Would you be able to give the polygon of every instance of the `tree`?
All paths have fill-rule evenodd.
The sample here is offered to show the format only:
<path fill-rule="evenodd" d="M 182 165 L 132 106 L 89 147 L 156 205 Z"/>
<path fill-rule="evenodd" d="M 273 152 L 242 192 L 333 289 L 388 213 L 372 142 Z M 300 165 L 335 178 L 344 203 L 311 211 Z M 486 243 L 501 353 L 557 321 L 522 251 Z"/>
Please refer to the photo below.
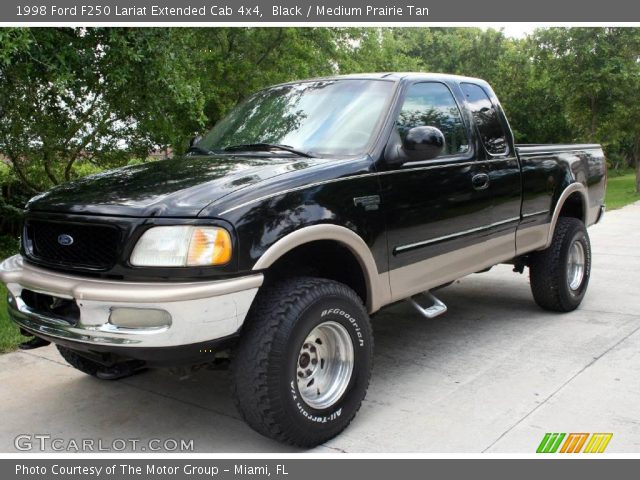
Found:
<path fill-rule="evenodd" d="M 345 31 L 345 37 L 342 45 L 341 56 L 337 59 L 340 73 L 390 72 L 399 71 L 418 71 L 426 69 L 422 59 L 414 55 L 411 51 L 411 45 L 399 32 L 405 29 L 381 28 L 352 28 Z"/>
<path fill-rule="evenodd" d="M 635 101 L 640 83 L 640 31 L 635 28 L 607 27 L 603 28 L 554 28 L 537 31 L 533 39 L 537 46 L 536 61 L 548 71 L 552 82 L 558 85 L 566 102 L 566 111 L 571 120 L 576 140 L 601 142 L 610 156 L 625 151 L 636 168 L 636 188 L 640 193 L 640 110 Z"/>
<path fill-rule="evenodd" d="M 3 30 L 0 41 L 0 153 L 8 159 L 22 185 L 31 192 L 36 192 L 74 177 L 77 164 L 90 162 L 101 168 L 123 164 L 133 156 L 146 157 L 151 148 L 174 144 L 199 127 L 204 121 L 202 110 L 204 103 L 200 81 L 189 59 L 192 31 L 179 29 L 61 28 Z"/>
<path fill-rule="evenodd" d="M 207 118 L 206 126 L 210 127 L 241 100 L 258 90 L 274 84 L 305 78 L 335 74 L 337 70 L 336 59 L 340 57 L 343 41 L 349 33 L 344 29 L 276 27 L 278 28 L 231 28 L 197 29 L 193 30 L 194 49 L 192 59 L 197 65 L 197 70 L 201 76 L 205 101 L 204 111 Z"/>

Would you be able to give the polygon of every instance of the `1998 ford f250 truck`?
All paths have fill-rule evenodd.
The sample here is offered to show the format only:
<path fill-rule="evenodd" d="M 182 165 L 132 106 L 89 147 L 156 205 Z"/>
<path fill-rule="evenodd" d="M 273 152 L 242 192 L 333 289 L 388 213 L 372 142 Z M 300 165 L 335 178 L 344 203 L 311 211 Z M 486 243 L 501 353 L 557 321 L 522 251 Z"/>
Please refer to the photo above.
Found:
<path fill-rule="evenodd" d="M 511 263 L 518 272 L 528 266 L 533 297 L 545 309 L 563 312 L 575 309 L 584 297 L 590 275 L 591 251 L 586 227 L 602 218 L 606 173 L 604 155 L 599 145 L 515 145 L 509 124 L 491 87 L 480 79 L 421 73 L 389 73 L 320 78 L 266 88 L 240 104 L 182 157 L 128 167 L 80 179 L 35 197 L 27 205 L 21 252 L 0 265 L 0 279 L 9 286 L 9 314 L 25 333 L 56 344 L 61 354 L 75 368 L 100 378 L 118 378 L 151 366 L 204 363 L 230 351 L 234 398 L 243 417 L 256 431 L 283 442 L 310 447 L 334 437 L 350 423 L 366 394 L 372 365 L 373 341 L 369 316 L 388 304 L 407 299 L 428 319 L 446 311 L 446 306 L 429 291 L 500 263 Z"/>

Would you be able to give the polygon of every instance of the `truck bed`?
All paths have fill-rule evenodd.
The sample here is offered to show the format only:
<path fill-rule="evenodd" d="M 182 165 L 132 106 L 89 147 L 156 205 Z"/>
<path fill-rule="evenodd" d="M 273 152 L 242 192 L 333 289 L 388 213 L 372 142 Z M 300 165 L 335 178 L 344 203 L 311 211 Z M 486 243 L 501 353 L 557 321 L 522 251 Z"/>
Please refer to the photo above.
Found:
<path fill-rule="evenodd" d="M 523 218 L 544 217 L 552 214 L 559 197 L 568 184 L 576 182 L 583 185 L 586 191 L 586 202 L 584 215 L 586 226 L 592 225 L 597 220 L 604 199 L 606 180 L 606 163 L 602 147 L 597 144 L 516 144 L 515 149 L 521 163 L 523 192 L 522 212 Z"/>

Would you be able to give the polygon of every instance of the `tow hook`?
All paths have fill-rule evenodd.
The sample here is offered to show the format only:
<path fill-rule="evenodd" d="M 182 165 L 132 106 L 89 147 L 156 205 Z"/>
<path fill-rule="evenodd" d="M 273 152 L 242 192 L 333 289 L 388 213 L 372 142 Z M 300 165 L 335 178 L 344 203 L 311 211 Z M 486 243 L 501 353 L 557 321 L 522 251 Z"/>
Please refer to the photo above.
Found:
<path fill-rule="evenodd" d="M 180 380 L 184 380 L 201 370 L 210 370 L 214 371 L 223 370 L 228 370 L 230 363 L 230 358 L 226 357 L 217 357 L 210 361 L 186 366 L 179 366 L 171 368 L 169 370 L 171 374 L 177 376 Z"/>
<path fill-rule="evenodd" d="M 101 366 L 96 373 L 96 377 L 97 377 L 103 380 L 114 380 L 130 376 L 143 370 L 144 371 L 145 363 L 140 361 L 129 361 L 131 362 L 118 363 L 111 366 Z"/>

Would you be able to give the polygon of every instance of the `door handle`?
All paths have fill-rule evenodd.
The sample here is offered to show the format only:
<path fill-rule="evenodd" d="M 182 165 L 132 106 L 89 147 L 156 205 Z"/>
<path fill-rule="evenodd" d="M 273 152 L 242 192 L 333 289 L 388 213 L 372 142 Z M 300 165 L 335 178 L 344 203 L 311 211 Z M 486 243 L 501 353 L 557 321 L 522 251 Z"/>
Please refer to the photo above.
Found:
<path fill-rule="evenodd" d="M 473 175 L 472 180 L 472 185 L 475 190 L 483 190 L 489 188 L 490 180 L 489 175 L 484 173 Z"/>

